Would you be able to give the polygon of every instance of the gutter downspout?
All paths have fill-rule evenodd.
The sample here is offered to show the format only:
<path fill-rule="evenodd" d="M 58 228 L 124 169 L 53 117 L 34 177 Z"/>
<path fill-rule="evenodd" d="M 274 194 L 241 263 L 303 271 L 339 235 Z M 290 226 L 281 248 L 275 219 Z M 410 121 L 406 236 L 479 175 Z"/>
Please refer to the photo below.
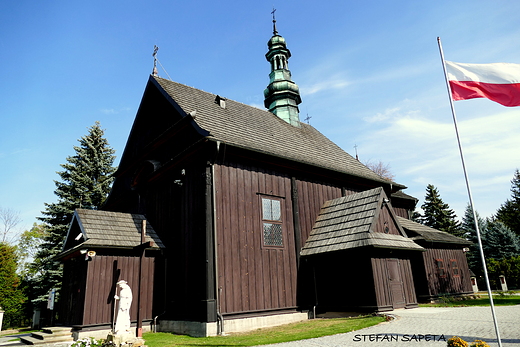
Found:
<path fill-rule="evenodd" d="M 213 219 L 213 231 L 214 253 L 215 291 L 216 305 L 217 327 L 217 335 L 224 335 L 224 322 L 223 317 L 220 312 L 220 296 L 222 288 L 219 287 L 219 283 L 218 260 L 218 251 L 217 228 L 217 222 L 216 199 L 215 178 L 215 174 L 214 165 L 217 157 L 219 153 L 220 145 L 220 141 L 216 141 L 216 151 L 217 151 L 214 162 L 211 164 L 212 190 Z"/>

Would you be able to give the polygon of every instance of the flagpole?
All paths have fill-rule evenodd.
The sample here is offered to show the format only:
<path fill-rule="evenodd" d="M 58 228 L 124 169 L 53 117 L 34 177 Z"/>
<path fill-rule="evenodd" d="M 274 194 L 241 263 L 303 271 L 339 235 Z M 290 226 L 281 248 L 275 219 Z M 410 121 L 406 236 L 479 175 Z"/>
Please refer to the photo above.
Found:
<path fill-rule="evenodd" d="M 440 36 L 437 39 L 441 58 L 444 72 L 445 79 L 449 96 L 450 103 L 455 129 L 459 150 L 469 199 L 470 206 L 472 210 L 477 237 L 480 254 L 483 267 L 485 280 L 487 288 L 494 325 L 499 347 L 502 347 L 500 335 L 494 305 L 486 264 L 478 222 L 476 211 L 474 207 L 471 190 L 464 159 L 463 152 L 458 130 L 457 121 L 451 89 L 449 82 L 442 46 Z"/>

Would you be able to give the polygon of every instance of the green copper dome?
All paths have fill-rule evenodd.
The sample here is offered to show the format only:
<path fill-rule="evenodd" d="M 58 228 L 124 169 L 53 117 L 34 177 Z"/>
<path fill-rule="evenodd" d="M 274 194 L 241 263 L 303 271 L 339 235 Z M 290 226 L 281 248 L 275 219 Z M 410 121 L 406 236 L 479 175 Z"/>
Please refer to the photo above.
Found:
<path fill-rule="evenodd" d="M 276 28 L 276 21 L 273 17 L 273 35 L 268 42 L 268 51 L 265 56 L 271 65 L 270 82 L 268 86 L 264 91 L 265 100 L 264 105 L 269 111 L 290 124 L 296 126 L 300 126 L 298 104 L 302 103 L 299 93 L 299 87 L 292 81 L 290 72 L 288 68 L 288 59 L 292 56 L 286 45 L 286 41 L 282 36 L 278 35 Z"/>

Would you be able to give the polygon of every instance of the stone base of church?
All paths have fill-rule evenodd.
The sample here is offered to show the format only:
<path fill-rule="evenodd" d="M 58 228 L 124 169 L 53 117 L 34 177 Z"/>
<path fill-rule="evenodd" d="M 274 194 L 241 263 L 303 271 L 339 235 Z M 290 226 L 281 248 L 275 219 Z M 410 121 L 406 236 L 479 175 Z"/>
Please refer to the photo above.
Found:
<path fill-rule="evenodd" d="M 79 340 L 85 338 L 91 337 L 97 339 L 107 339 L 108 336 L 112 334 L 111 326 L 107 325 L 108 326 L 87 327 L 80 329 L 77 328 L 72 330 L 72 335 L 74 340 Z M 147 324 L 143 324 L 143 333 L 152 331 L 151 326 Z M 135 326 L 131 326 L 131 336 L 134 337 L 136 336 L 136 330 Z"/>
<path fill-rule="evenodd" d="M 109 333 L 106 339 L 106 341 L 111 342 L 114 346 L 118 346 L 131 345 L 134 347 L 143 346 L 145 341 L 141 338 L 136 337 L 135 334 L 129 333 L 121 334 L 117 334 Z"/>
<path fill-rule="evenodd" d="M 291 313 L 286 313 L 260 316 L 239 318 L 224 318 L 224 326 L 223 333 L 245 332 L 261 328 L 271 327 L 306 320 L 308 319 L 308 313 L 293 312 Z M 196 337 L 216 336 L 218 333 L 218 322 L 204 322 L 182 321 L 161 320 L 158 325 L 157 331 L 188 335 Z"/>

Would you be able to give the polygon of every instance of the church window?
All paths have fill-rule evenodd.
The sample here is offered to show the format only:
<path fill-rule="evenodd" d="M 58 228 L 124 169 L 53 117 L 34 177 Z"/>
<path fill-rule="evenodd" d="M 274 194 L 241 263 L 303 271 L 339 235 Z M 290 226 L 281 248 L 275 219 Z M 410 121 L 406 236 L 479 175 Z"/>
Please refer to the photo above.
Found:
<path fill-rule="evenodd" d="M 457 260 L 453 259 L 450 259 L 451 266 L 452 272 L 454 277 L 458 277 L 460 276 L 459 269 L 458 265 Z"/>
<path fill-rule="evenodd" d="M 264 246 L 273 247 L 283 247 L 282 218 L 282 202 L 280 199 L 263 197 L 261 198 L 262 206 L 262 214 L 263 234 Z"/>
<path fill-rule="evenodd" d="M 439 276 L 439 277 L 443 278 L 446 277 L 446 272 L 444 263 L 443 259 L 435 259 L 436 269 Z"/>

